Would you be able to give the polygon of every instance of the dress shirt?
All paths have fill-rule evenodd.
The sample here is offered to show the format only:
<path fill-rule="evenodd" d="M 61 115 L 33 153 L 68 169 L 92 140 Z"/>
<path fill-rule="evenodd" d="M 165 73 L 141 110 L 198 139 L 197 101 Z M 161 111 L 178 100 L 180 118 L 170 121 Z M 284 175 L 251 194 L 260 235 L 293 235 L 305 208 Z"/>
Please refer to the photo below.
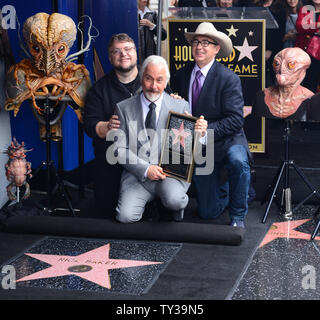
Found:
<path fill-rule="evenodd" d="M 150 109 L 149 106 L 151 102 L 144 96 L 143 91 L 140 96 L 141 106 L 142 104 L 142 110 L 143 122 L 144 124 L 148 113 Z M 163 97 L 163 93 L 157 100 L 153 102 L 156 106 L 155 110 L 156 112 L 156 124 L 158 121 L 159 116 Z"/>
<path fill-rule="evenodd" d="M 144 124 L 148 113 L 150 109 L 149 106 L 151 102 L 144 96 L 143 91 L 140 96 L 140 99 L 142 107 L 142 112 L 143 122 Z M 156 124 L 158 121 L 162 102 L 163 98 L 163 94 L 161 94 L 161 95 L 157 100 L 153 102 L 156 106 L 155 110 L 156 112 Z M 149 167 L 146 170 L 144 175 L 145 179 L 147 178 L 147 174 Z"/>

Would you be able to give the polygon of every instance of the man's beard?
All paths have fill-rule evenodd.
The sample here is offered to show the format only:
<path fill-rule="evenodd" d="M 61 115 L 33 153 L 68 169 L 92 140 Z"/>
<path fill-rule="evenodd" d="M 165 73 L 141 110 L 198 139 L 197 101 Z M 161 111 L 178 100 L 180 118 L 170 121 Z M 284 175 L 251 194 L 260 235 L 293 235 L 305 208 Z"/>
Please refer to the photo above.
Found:
<path fill-rule="evenodd" d="M 119 72 L 124 73 L 130 72 L 130 71 L 134 69 L 137 65 L 136 63 L 133 64 L 125 68 L 121 66 L 114 66 L 114 69 Z"/>
<path fill-rule="evenodd" d="M 160 92 L 147 91 L 143 94 L 145 94 L 145 96 L 149 101 L 154 102 L 158 100 L 161 95 Z"/>

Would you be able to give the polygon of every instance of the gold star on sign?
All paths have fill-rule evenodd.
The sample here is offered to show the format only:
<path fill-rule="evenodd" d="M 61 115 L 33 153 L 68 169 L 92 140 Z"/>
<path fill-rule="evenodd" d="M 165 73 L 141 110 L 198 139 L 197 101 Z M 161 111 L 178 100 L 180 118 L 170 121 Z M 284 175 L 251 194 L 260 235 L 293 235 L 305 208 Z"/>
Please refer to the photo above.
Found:
<path fill-rule="evenodd" d="M 228 33 L 229 38 L 232 34 L 234 37 L 237 37 L 236 32 L 240 29 L 235 29 L 233 25 L 230 25 L 232 26 L 228 29 L 225 29 L 229 32 Z"/>

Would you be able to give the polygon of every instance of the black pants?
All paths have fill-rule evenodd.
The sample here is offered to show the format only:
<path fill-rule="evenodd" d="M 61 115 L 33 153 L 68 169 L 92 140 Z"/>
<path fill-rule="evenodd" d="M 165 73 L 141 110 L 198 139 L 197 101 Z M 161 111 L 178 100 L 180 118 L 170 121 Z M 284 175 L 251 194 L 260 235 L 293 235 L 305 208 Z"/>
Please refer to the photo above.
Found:
<path fill-rule="evenodd" d="M 97 209 L 107 218 L 114 217 L 119 195 L 121 172 L 122 174 L 122 168 L 119 164 L 113 165 L 108 164 L 105 159 L 95 159 L 94 182 L 94 193 L 96 204 Z"/>

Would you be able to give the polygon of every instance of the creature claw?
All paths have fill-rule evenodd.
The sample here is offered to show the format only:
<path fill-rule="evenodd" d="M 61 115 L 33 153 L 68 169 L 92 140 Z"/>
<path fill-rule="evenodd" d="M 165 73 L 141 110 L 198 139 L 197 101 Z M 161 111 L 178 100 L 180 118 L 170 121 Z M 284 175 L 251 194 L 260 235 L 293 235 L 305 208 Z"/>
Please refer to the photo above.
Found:
<path fill-rule="evenodd" d="M 30 195 L 30 186 L 26 181 L 25 184 L 25 189 L 26 187 L 24 195 L 22 199 L 24 200 L 28 198 Z"/>

